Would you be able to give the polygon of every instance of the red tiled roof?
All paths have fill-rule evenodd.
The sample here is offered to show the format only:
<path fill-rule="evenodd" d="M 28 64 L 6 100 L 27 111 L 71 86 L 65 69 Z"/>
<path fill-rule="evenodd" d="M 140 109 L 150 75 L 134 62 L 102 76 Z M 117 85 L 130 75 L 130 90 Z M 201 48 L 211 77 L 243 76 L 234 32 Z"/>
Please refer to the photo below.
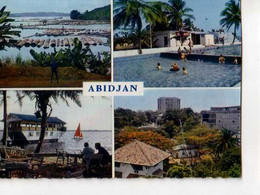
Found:
<path fill-rule="evenodd" d="M 139 141 L 135 140 L 135 141 L 128 144 L 122 147 L 117 149 L 115 152 L 115 160 L 116 162 L 132 164 L 139 165 L 149 166 L 153 166 L 157 164 L 170 156 L 170 154 L 159 149 Z"/>

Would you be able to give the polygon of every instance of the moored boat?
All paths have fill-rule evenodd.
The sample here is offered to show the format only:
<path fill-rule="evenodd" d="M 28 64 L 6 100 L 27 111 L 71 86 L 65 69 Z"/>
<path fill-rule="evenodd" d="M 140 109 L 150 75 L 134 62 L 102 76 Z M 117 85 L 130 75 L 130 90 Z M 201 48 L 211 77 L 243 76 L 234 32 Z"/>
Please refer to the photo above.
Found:
<path fill-rule="evenodd" d="M 24 145 L 38 143 L 41 131 L 41 119 L 38 118 L 34 115 L 19 114 L 15 113 L 10 113 L 8 116 L 8 134 L 10 138 L 12 141 L 13 145 Z M 60 137 L 64 131 L 66 131 L 65 122 L 60 119 L 56 117 L 48 117 L 47 120 L 44 142 L 57 142 Z"/>

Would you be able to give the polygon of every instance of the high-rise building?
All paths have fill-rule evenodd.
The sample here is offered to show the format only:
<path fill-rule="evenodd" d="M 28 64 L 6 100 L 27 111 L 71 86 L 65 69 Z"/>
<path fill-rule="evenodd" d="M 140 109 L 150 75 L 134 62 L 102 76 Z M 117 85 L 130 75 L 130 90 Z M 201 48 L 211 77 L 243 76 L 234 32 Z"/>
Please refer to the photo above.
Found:
<path fill-rule="evenodd" d="M 180 108 L 180 99 L 175 97 L 160 97 L 158 100 L 158 111 L 161 112 L 165 113 L 168 110 L 179 110 Z"/>
<path fill-rule="evenodd" d="M 234 106 L 230 107 L 211 107 L 211 110 L 207 111 L 201 111 L 202 118 L 202 122 L 206 123 L 210 125 L 217 126 L 217 127 L 222 129 L 224 128 L 231 131 L 238 132 L 239 134 L 240 130 L 240 120 L 241 110 L 240 106 Z"/>

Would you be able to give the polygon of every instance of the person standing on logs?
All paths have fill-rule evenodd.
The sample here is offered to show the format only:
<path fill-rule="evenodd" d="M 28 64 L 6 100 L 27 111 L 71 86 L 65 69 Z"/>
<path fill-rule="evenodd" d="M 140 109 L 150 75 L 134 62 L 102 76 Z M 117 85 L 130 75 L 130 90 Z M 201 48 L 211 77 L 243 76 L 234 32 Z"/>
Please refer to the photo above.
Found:
<path fill-rule="evenodd" d="M 53 76 L 55 73 L 57 84 L 58 82 L 58 65 L 53 56 L 51 63 L 50 62 L 51 68 L 51 84 L 53 80 Z"/>

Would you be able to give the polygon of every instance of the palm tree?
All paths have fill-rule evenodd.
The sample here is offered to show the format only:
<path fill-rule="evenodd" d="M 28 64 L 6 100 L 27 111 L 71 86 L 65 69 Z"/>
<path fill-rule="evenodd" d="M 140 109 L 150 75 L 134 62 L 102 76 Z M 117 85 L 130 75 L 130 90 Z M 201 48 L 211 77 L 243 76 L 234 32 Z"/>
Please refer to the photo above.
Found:
<path fill-rule="evenodd" d="M 136 30 L 138 35 L 138 41 L 140 55 L 142 53 L 141 40 L 141 33 L 143 26 L 143 18 L 148 24 L 149 22 L 151 26 L 155 21 L 161 22 L 160 21 L 164 20 L 164 14 L 157 9 L 158 8 L 151 6 L 154 4 L 150 2 L 146 2 L 143 0 L 119 0 L 114 2 L 114 24 L 115 28 L 118 28 L 122 26 L 126 27 L 131 26 L 132 30 Z"/>
<path fill-rule="evenodd" d="M 58 103 L 58 99 L 60 99 L 66 103 L 69 106 L 67 99 L 68 98 L 70 99 L 79 106 L 81 106 L 81 103 L 79 97 L 80 91 L 18 91 L 17 94 L 18 101 L 21 107 L 22 105 L 22 99 L 25 97 L 29 97 L 31 101 L 35 101 L 35 108 L 40 111 L 41 115 L 41 130 L 39 140 L 39 142 L 35 151 L 35 153 L 39 153 L 44 139 L 46 128 L 47 118 L 51 116 L 52 110 L 51 100 L 52 100 L 56 103 Z M 47 111 L 48 107 L 51 108 L 49 112 Z"/>
<path fill-rule="evenodd" d="M 7 40 L 13 37 L 11 36 L 20 36 L 20 31 L 15 31 L 10 29 L 12 29 L 10 22 L 13 22 L 14 20 L 9 18 L 10 12 L 5 12 L 6 6 L 5 6 L 1 8 L 0 13 L 0 51 L 2 48 L 3 50 L 5 46 L 12 46 L 12 44 Z"/>
<path fill-rule="evenodd" d="M 183 19 L 185 18 L 194 19 L 195 21 L 195 17 L 189 13 L 194 11 L 190 8 L 186 7 L 186 3 L 182 0 L 169 0 L 168 5 L 168 12 L 167 10 L 168 19 L 170 22 L 170 28 L 173 30 L 180 30 L 183 26 Z"/>
<path fill-rule="evenodd" d="M 3 97 L 1 101 L 0 100 L 0 105 L 3 105 L 3 115 L 4 129 L 3 133 L 2 140 L 1 140 L 4 145 L 6 146 L 7 144 L 7 132 L 8 134 L 7 130 L 8 126 L 7 128 L 7 96 L 6 91 L 1 91 L 0 94 L 1 92 Z"/>
<path fill-rule="evenodd" d="M 218 156 L 228 149 L 238 145 L 238 140 L 235 136 L 234 138 L 234 132 L 231 131 L 226 129 L 222 129 L 218 138 L 213 145 L 214 147 L 214 153 Z"/>
<path fill-rule="evenodd" d="M 231 0 L 225 4 L 226 8 L 221 12 L 221 16 L 223 17 L 220 21 L 220 25 L 222 25 L 222 27 L 226 27 L 227 31 L 228 30 L 233 26 L 234 26 L 234 30 L 233 34 L 234 38 L 233 37 L 232 45 L 235 41 L 236 36 L 236 32 L 239 28 L 241 21 L 241 16 L 240 3 L 235 1 L 236 0 Z"/>

